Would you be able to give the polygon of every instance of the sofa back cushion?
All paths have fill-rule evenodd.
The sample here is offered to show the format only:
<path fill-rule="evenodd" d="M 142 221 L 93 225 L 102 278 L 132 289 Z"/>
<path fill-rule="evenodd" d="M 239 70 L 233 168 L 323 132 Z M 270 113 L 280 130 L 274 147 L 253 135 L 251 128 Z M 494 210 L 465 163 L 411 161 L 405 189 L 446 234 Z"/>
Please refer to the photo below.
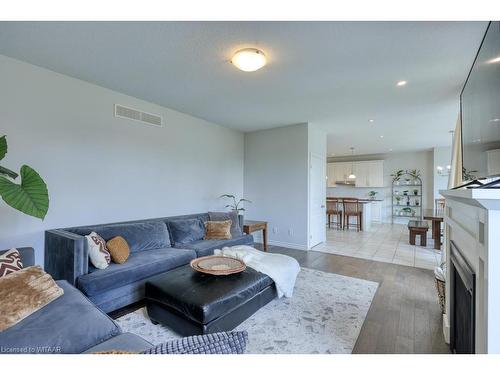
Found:
<path fill-rule="evenodd" d="M 201 219 L 197 218 L 192 218 L 188 219 L 180 219 L 168 221 L 168 225 L 174 244 L 174 246 L 178 247 L 181 245 L 193 242 L 199 240 L 203 239 L 205 235 L 205 228 L 204 224 Z"/>
<path fill-rule="evenodd" d="M 123 237 L 129 245 L 130 251 L 132 253 L 140 251 L 157 249 L 171 247 L 169 232 L 165 223 L 161 221 L 153 221 L 149 222 L 113 224 L 86 227 L 82 227 L 69 229 L 69 231 L 82 235 L 87 235 L 91 232 L 95 232 L 101 236 L 106 242 L 117 236 Z"/>

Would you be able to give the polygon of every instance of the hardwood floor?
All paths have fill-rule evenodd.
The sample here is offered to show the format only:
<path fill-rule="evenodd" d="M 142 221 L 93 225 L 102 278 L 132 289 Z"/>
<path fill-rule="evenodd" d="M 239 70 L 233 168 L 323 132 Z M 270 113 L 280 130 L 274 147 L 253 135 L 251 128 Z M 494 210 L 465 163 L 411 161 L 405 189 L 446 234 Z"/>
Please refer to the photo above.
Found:
<path fill-rule="evenodd" d="M 295 257 L 301 266 L 339 274 L 378 282 L 379 286 L 352 353 L 450 353 L 448 345 L 444 341 L 442 330 L 442 319 L 435 288 L 433 272 L 429 270 L 338 255 L 327 254 L 313 251 L 303 251 L 274 246 L 269 246 L 269 252 L 280 253 Z M 258 249 L 260 244 L 255 244 Z"/>

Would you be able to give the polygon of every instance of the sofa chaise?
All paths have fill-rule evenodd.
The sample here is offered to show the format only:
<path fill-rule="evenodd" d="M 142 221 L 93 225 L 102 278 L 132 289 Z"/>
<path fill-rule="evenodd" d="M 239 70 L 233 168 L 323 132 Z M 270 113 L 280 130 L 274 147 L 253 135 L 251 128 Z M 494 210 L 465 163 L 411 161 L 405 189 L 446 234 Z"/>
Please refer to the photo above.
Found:
<path fill-rule="evenodd" d="M 242 233 L 227 240 L 203 240 L 203 222 L 209 220 L 209 213 L 196 214 L 107 224 L 95 225 L 49 230 L 45 232 L 45 270 L 57 280 L 65 280 L 83 292 L 99 308 L 108 313 L 144 299 L 145 293 L 145 283 L 148 278 L 177 268 L 187 264 L 194 258 L 213 254 L 214 250 L 225 246 L 244 245 L 253 245 L 253 237 Z M 84 236 L 96 231 L 106 241 L 116 236 L 124 237 L 130 248 L 130 258 L 123 264 L 112 263 L 105 269 L 96 269 L 89 263 L 87 242 Z"/>
<path fill-rule="evenodd" d="M 0 333 L 0 354 L 71 354 L 121 351 L 135 353 L 143 352 L 154 354 L 239 354 L 244 352 L 246 346 L 247 332 L 224 332 L 208 335 L 188 337 L 171 341 L 155 346 L 137 335 L 130 333 L 123 333 L 120 328 L 110 317 L 97 307 L 77 289 L 65 280 L 58 280 L 56 284 L 64 290 L 64 294 L 11 327 Z M 28 267 L 34 265 L 34 248 L 18 248 L 23 266 Z M 2 250 L 1 254 L 8 250 Z"/>

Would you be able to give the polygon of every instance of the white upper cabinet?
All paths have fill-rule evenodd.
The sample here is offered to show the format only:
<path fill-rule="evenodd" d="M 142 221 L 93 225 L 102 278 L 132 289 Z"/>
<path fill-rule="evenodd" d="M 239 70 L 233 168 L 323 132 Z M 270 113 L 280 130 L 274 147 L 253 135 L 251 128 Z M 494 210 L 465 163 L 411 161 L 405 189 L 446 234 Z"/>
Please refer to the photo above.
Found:
<path fill-rule="evenodd" d="M 377 160 L 375 161 L 361 161 L 352 163 L 348 162 L 328 163 L 328 174 L 327 187 L 335 187 L 337 182 L 344 182 L 348 180 L 348 176 L 351 174 L 351 170 L 356 175 L 355 184 L 356 187 L 383 187 L 383 160 Z"/>
<path fill-rule="evenodd" d="M 358 187 L 370 187 L 370 175 L 369 166 L 367 162 L 357 162 L 355 163 L 354 164 L 354 173 L 356 177 L 355 182 L 355 186 Z"/>
<path fill-rule="evenodd" d="M 378 161 L 373 161 L 367 162 L 369 165 L 369 169 L 368 167 L 369 173 L 369 187 L 382 187 L 384 186 L 383 175 L 383 163 L 385 163 L 381 160 L 376 160 Z"/>

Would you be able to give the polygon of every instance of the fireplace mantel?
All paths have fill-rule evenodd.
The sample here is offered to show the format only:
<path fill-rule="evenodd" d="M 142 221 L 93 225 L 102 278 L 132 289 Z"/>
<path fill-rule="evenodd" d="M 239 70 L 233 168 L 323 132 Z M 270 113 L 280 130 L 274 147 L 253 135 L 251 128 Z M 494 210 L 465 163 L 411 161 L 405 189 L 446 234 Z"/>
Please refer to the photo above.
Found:
<path fill-rule="evenodd" d="M 500 189 L 462 189 L 458 190 L 446 190 L 439 192 L 446 198 L 445 219 L 445 247 L 447 264 L 450 265 L 450 241 L 454 241 L 476 274 L 476 322 L 475 329 L 476 353 L 500 353 Z M 449 299 L 450 293 L 450 267 L 447 267 L 446 284 L 446 312 L 443 317 L 443 329 L 446 340 L 448 341 L 450 330 L 449 324 L 450 310 Z"/>

